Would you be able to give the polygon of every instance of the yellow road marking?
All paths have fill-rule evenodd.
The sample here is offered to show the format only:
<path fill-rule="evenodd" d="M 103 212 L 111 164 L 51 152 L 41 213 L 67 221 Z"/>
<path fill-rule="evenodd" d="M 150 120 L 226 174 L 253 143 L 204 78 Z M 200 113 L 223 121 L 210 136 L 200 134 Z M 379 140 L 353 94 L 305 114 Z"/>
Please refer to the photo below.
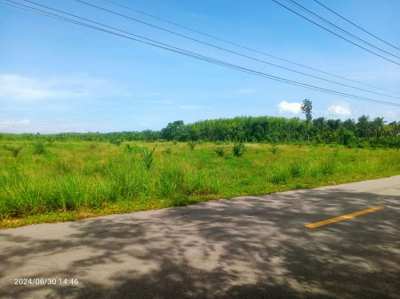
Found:
<path fill-rule="evenodd" d="M 320 221 L 311 223 L 305 224 L 305 227 L 312 229 L 318 228 L 323 226 L 343 221 L 350 220 L 356 217 L 375 212 L 383 209 L 385 207 L 381 206 L 377 206 L 375 207 L 371 207 L 363 210 L 350 213 Z"/>

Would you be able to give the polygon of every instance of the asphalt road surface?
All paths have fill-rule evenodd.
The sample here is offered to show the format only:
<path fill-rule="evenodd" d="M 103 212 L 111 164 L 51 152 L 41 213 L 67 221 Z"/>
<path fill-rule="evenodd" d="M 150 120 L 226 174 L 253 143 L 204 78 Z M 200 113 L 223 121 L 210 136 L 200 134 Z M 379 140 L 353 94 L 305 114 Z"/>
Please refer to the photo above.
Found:
<path fill-rule="evenodd" d="M 213 201 L 187 207 L 109 216 L 74 222 L 34 225 L 14 229 L 0 230 L 0 298 L 172 298 L 290 298 L 360 298 L 367 299 L 400 298 L 400 176 L 390 178 L 316 189 L 285 192 L 259 197 L 243 197 L 232 200 Z M 383 209 L 351 219 L 313 229 L 305 228 L 305 224 L 366 209 L 372 206 L 384 206 Z"/>

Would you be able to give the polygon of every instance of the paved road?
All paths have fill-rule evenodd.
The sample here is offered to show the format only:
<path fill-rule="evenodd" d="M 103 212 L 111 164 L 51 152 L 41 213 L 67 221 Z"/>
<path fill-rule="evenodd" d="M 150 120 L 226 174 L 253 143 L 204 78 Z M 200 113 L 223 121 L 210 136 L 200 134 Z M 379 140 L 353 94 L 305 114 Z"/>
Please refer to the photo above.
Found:
<path fill-rule="evenodd" d="M 213 201 L 188 207 L 110 216 L 68 223 L 34 225 L 15 229 L 0 230 L 0 298 L 247 298 L 364 298 L 400 298 L 400 176 L 390 178 L 317 189 L 279 193 L 261 197 L 245 197 L 232 200 Z M 314 230 L 306 229 L 303 224 L 382 204 L 386 207 L 380 211 Z M 56 278 L 76 278 L 80 281 L 78 287 L 62 286 L 57 280 L 57 286 L 14 286 L 14 279 L 27 277 Z"/>

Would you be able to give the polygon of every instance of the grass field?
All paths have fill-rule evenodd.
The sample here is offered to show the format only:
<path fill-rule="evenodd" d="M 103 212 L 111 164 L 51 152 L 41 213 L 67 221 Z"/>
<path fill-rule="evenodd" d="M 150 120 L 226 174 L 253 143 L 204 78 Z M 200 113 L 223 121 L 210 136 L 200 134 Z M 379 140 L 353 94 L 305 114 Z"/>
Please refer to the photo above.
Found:
<path fill-rule="evenodd" d="M 91 216 L 184 205 L 210 199 L 227 198 L 242 195 L 254 195 L 292 189 L 313 187 L 400 174 L 400 151 L 381 149 L 351 149 L 335 146 L 275 145 L 265 144 L 246 144 L 244 148 L 240 145 L 207 143 L 172 143 L 168 142 L 148 143 L 133 142 L 120 144 L 80 142 L 62 142 L 42 143 L 23 141 L 7 142 L 3 140 L 0 145 L 0 227 L 9 227 L 35 223 L 78 219 Z"/>

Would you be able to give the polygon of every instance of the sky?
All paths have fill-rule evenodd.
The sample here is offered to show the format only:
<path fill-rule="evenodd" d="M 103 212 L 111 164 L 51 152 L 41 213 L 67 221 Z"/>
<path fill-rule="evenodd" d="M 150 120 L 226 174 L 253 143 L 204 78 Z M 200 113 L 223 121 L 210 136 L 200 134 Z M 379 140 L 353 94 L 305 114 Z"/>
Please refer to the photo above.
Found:
<path fill-rule="evenodd" d="M 305 97 L 313 101 L 314 117 L 345 118 L 355 119 L 364 114 L 372 117 L 383 116 L 387 121 L 400 120 L 400 108 L 323 93 L 290 85 L 200 61 L 135 42 L 4 5 L 5 0 L 0 0 L 0 132 L 38 132 L 42 133 L 99 131 L 104 132 L 152 129 L 157 130 L 176 120 L 182 120 L 187 123 L 205 119 L 265 115 L 291 117 L 301 117 L 300 104 Z M 322 30 L 285 10 L 269 0 L 238 1 L 218 0 L 188 1 L 180 0 L 112 0 L 116 2 L 243 45 L 378 87 L 394 95 L 400 95 L 400 67 L 372 55 Z M 199 44 L 86 6 L 73 0 L 58 1 L 34 0 L 40 3 L 61 9 L 178 47 L 187 49 L 266 73 L 341 91 L 400 103 L 400 98 L 394 99 L 369 94 L 299 75 Z M 320 0 L 326 4 L 384 39 L 400 47 L 400 23 L 396 14 L 400 9 L 400 0 L 357 0 L 347 1 Z M 293 66 L 212 40 L 111 5 L 106 0 L 86 0 L 88 1 L 161 26 L 262 59 L 292 67 Z M 302 4 L 366 39 L 370 38 L 331 14 L 311 0 L 303 0 Z M 390 51 L 396 52 L 375 40 L 368 40 Z"/>

